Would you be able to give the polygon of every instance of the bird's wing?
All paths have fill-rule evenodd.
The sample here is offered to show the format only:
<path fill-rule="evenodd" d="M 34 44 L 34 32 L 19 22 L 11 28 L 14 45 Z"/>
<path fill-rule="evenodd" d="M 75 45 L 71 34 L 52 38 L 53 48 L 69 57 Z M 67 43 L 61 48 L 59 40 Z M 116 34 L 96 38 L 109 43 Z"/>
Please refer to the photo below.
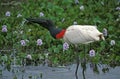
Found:
<path fill-rule="evenodd" d="M 64 40 L 69 43 L 76 44 L 80 43 L 83 44 L 92 43 L 90 42 L 98 41 L 99 40 L 99 36 L 97 35 L 102 34 L 95 28 L 97 27 L 89 26 L 83 26 L 77 25 L 79 26 L 70 26 L 66 31 L 64 36 Z"/>

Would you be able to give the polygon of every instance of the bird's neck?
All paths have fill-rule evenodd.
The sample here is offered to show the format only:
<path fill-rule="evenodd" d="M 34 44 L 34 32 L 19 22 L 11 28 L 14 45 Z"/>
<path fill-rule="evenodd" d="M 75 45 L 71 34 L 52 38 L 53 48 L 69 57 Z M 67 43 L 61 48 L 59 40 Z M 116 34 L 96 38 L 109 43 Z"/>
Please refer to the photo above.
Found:
<path fill-rule="evenodd" d="M 56 35 L 56 39 L 64 38 L 63 37 L 64 35 L 66 30 L 64 29 L 62 30 L 61 31 L 61 32 Z"/>
<path fill-rule="evenodd" d="M 56 39 L 58 39 L 63 38 L 65 31 L 66 30 L 54 27 L 52 27 L 48 29 L 50 33 L 52 36 L 53 37 Z"/>

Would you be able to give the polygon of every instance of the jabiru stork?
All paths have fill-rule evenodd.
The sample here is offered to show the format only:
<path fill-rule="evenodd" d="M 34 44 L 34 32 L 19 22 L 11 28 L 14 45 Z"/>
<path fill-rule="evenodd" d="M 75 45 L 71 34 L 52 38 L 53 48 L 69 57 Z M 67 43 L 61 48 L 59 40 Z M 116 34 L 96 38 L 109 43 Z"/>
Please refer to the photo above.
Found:
<path fill-rule="evenodd" d="M 97 41 L 102 40 L 100 39 L 104 40 L 104 38 L 103 33 L 102 33 L 98 30 L 96 26 L 88 25 L 72 25 L 70 26 L 66 29 L 61 29 L 56 27 L 54 23 L 50 20 L 49 19 L 37 18 L 26 18 L 27 21 L 31 23 L 35 23 L 40 24 L 40 25 L 48 30 L 53 38 L 58 39 L 63 38 L 65 42 L 69 43 L 67 44 L 72 44 L 74 45 L 76 50 L 77 50 L 78 44 L 86 44 Z M 77 73 L 79 65 L 79 57 L 77 54 L 77 65 L 75 73 L 76 76 L 77 74 Z"/>

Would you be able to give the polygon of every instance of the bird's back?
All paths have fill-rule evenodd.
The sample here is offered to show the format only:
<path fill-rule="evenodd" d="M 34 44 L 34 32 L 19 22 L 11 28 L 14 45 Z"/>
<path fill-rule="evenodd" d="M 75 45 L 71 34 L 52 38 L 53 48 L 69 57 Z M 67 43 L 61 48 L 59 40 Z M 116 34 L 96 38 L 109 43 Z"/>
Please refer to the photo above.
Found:
<path fill-rule="evenodd" d="M 64 40 L 69 43 L 74 44 L 80 44 L 78 43 L 85 44 L 90 43 L 95 41 L 99 41 L 100 39 L 100 34 L 104 40 L 103 34 L 102 36 L 102 33 L 97 30 L 96 26 L 86 25 L 73 25 L 67 28 L 64 36 Z"/>

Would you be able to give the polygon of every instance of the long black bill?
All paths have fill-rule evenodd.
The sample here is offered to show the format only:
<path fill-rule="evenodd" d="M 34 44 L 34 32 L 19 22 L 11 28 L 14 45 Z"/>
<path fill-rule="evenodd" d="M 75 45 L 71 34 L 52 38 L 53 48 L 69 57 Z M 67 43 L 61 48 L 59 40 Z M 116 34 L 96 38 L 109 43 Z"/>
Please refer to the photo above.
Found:
<path fill-rule="evenodd" d="M 37 18 L 26 18 L 27 21 L 31 23 L 35 23 L 39 24 L 43 27 L 49 30 L 51 27 L 55 27 L 54 23 L 50 20 L 49 19 Z"/>

